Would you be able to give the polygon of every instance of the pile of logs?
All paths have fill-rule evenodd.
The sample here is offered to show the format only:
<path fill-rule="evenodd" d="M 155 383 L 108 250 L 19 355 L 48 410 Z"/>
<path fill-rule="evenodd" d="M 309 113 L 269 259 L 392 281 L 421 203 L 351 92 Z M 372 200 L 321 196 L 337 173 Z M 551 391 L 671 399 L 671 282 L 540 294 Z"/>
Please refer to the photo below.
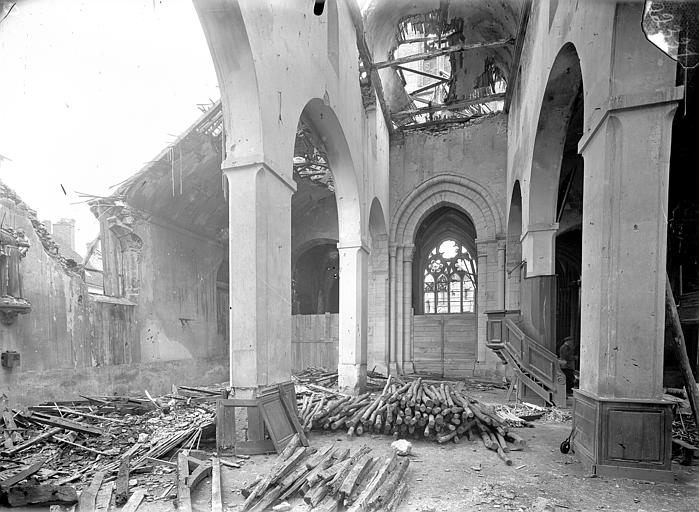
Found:
<path fill-rule="evenodd" d="M 273 507 L 275 503 L 293 499 L 302 498 L 314 511 L 331 512 L 346 508 L 349 512 L 372 511 L 392 511 L 396 509 L 408 489 L 404 477 L 410 462 L 407 458 L 397 458 L 395 450 L 390 457 L 372 457 L 370 450 L 365 444 L 352 455 L 349 449 L 332 446 L 318 452 L 311 447 L 302 447 L 297 434 L 278 457 L 270 473 L 254 482 L 246 489 L 241 490 L 246 498 L 242 511 L 259 512 Z"/>
<path fill-rule="evenodd" d="M 507 452 L 523 449 L 525 442 L 521 437 L 510 431 L 506 420 L 491 407 L 450 388 L 449 384 L 430 385 L 419 378 L 410 383 L 401 384 L 389 378 L 381 394 L 373 398 L 369 393 L 356 397 L 344 396 L 327 401 L 323 395 L 319 400 L 308 399 L 304 401 L 300 410 L 301 421 L 305 429 L 346 430 L 349 436 L 360 436 L 365 433 L 392 435 L 397 438 L 413 437 L 430 439 L 442 443 L 451 442 L 458 443 L 461 438 L 480 439 L 487 448 L 495 451 L 509 465 L 513 464 Z"/>

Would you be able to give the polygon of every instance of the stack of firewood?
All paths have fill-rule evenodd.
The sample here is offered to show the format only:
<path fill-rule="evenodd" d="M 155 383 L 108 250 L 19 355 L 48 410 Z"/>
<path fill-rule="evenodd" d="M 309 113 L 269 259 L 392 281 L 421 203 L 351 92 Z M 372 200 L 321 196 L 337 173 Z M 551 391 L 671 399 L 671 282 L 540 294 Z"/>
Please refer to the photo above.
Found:
<path fill-rule="evenodd" d="M 349 436 L 360 436 L 365 433 L 380 433 L 402 438 L 410 436 L 435 440 L 440 443 L 452 442 L 458 443 L 463 436 L 470 440 L 480 439 L 487 448 L 497 452 L 508 465 L 513 464 L 507 453 L 512 450 L 521 450 L 526 444 L 521 437 L 510 431 L 506 420 L 491 407 L 450 388 L 448 384 L 443 383 L 431 385 L 419 378 L 410 383 L 401 384 L 389 378 L 381 394 L 375 397 L 368 394 L 355 397 L 345 396 L 326 401 L 325 397 L 305 400 L 300 412 L 305 429 L 346 430 Z"/>
<path fill-rule="evenodd" d="M 404 478 L 410 462 L 407 458 L 397 459 L 395 450 L 388 458 L 372 457 L 369 447 L 363 446 L 353 454 L 346 448 L 331 446 L 319 452 L 312 448 L 302 447 L 297 434 L 279 456 L 269 474 L 257 480 L 241 492 L 247 498 L 241 510 L 257 512 L 273 507 L 275 503 L 301 498 L 315 511 L 332 512 L 345 508 L 352 512 L 380 510 L 385 511 L 394 511 L 408 490 Z"/>

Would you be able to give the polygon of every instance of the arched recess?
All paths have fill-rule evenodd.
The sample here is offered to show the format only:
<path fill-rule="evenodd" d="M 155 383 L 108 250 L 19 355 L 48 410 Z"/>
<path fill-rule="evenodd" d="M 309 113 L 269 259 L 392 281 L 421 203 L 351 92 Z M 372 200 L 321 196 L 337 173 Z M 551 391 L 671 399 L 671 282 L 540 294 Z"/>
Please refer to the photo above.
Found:
<path fill-rule="evenodd" d="M 389 294 L 389 282 L 388 278 L 389 264 L 389 257 L 388 236 L 384 211 L 378 198 L 374 198 L 371 204 L 369 216 L 369 230 L 371 246 L 368 263 L 368 367 L 385 374 L 388 370 L 389 344 L 388 320 L 389 312 L 388 298 Z"/>
<path fill-rule="evenodd" d="M 339 293 L 339 257 L 336 243 L 323 243 L 318 241 L 299 253 L 297 257 L 292 260 L 292 315 L 319 315 L 327 313 L 334 314 L 338 313 Z"/>
<path fill-rule="evenodd" d="M 354 165 L 343 129 L 333 109 L 324 103 L 321 99 L 316 98 L 309 101 L 303 109 L 300 118 L 314 129 L 315 133 L 319 134 L 327 152 L 328 162 L 334 178 L 338 215 L 338 237 L 341 245 L 361 244 L 365 237 L 362 228 L 362 211 L 359 190 L 356 178 Z"/>
<path fill-rule="evenodd" d="M 507 227 L 506 256 L 506 310 L 517 310 L 520 306 L 519 288 L 521 279 L 522 259 L 521 237 L 522 233 L 522 201 L 520 183 L 517 179 L 514 184 L 511 196 Z"/>
<path fill-rule="evenodd" d="M 502 213 L 494 197 L 487 188 L 465 177 L 451 174 L 441 174 L 427 180 L 415 189 L 399 204 L 392 222 L 390 239 L 391 249 L 391 298 L 390 321 L 391 349 L 390 362 L 392 371 L 413 370 L 414 350 L 412 326 L 413 312 L 412 290 L 413 272 L 412 266 L 415 238 L 421 223 L 433 212 L 442 207 L 451 207 L 468 216 L 477 233 L 476 250 L 478 256 L 477 273 L 478 286 L 476 316 L 478 349 L 476 364 L 496 364 L 485 348 L 486 310 L 497 308 L 501 296 L 498 275 L 498 238 L 503 235 Z"/>
<path fill-rule="evenodd" d="M 222 169 L 254 163 L 264 162 L 263 134 L 257 74 L 246 26 L 239 3 L 225 0 L 195 0 L 194 5 L 200 20 L 212 57 L 221 93 L 224 128 L 224 149 Z"/>
<path fill-rule="evenodd" d="M 320 99 L 314 98 L 307 103 L 300 114 L 299 119 L 319 134 L 326 151 L 328 163 L 333 176 L 338 220 L 339 284 L 339 347 L 338 384 L 342 389 L 355 390 L 364 388 L 366 381 L 367 347 L 367 270 L 369 250 L 366 244 L 362 207 L 359 188 L 355 175 L 355 167 L 343 129 L 333 109 Z"/>
<path fill-rule="evenodd" d="M 530 176 L 527 214 L 528 230 L 533 226 L 556 224 L 559 180 L 567 131 L 574 111 L 573 107 L 582 85 L 582 73 L 577 52 L 572 43 L 566 43 L 559 52 L 552 66 L 542 100 L 532 158 L 532 166 Z"/>
<path fill-rule="evenodd" d="M 560 223 L 568 228 L 581 222 L 582 203 L 576 203 L 581 214 L 574 213 L 570 207 L 570 193 L 573 186 L 582 193 L 582 169 L 576 169 L 581 160 L 577 153 L 577 143 L 581 137 L 583 115 L 582 100 L 583 96 L 582 75 L 577 51 L 572 43 L 566 43 L 559 51 L 552 66 L 542 100 L 534 144 L 527 198 L 523 214 L 522 255 L 526 264 L 520 286 L 520 308 L 523 327 L 530 336 L 553 353 L 557 351 L 557 310 L 558 286 L 556 276 L 556 256 L 555 245 Z"/>

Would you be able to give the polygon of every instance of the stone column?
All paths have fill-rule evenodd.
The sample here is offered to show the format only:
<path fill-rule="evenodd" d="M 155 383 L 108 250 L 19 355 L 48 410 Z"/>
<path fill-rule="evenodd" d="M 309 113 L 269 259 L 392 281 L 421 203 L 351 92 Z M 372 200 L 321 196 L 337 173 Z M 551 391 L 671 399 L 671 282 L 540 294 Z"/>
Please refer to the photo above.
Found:
<path fill-rule="evenodd" d="M 363 389 L 366 385 L 367 343 L 367 322 L 368 250 L 363 244 L 347 244 L 339 243 L 338 247 L 340 263 L 339 318 L 339 350 L 338 385 L 340 389 L 355 393 Z"/>
<path fill-rule="evenodd" d="M 412 321 L 413 317 L 412 300 L 413 289 L 412 284 L 412 275 L 413 271 L 412 267 L 414 250 L 415 246 L 411 244 L 405 246 L 403 252 L 403 284 L 404 288 L 403 295 L 403 357 L 401 363 L 404 372 L 411 371 L 413 362 L 412 335 Z M 409 367 L 407 371 L 405 367 Z"/>
<path fill-rule="evenodd" d="M 576 453 L 599 474 L 672 481 L 670 452 L 671 415 L 668 403 L 662 401 L 665 278 L 666 274 L 666 236 L 669 166 L 673 114 L 682 89 L 671 88 L 662 92 L 614 97 L 607 111 L 580 142 L 579 148 L 585 159 L 582 260 L 581 363 L 580 389 L 576 393 Z"/>
<path fill-rule="evenodd" d="M 504 310 L 506 306 L 506 292 L 505 288 L 506 276 L 506 240 L 498 240 L 497 245 L 497 290 L 496 294 L 497 300 L 497 309 Z"/>
<path fill-rule="evenodd" d="M 389 303 L 389 320 L 390 324 L 389 331 L 390 340 L 389 345 L 389 372 L 397 376 L 398 372 L 396 354 L 397 346 L 396 339 L 397 341 L 396 321 L 397 299 L 396 286 L 397 282 L 396 265 L 396 246 L 392 244 L 389 247 L 390 286 Z"/>
<path fill-rule="evenodd" d="M 261 386 L 289 380 L 291 376 L 291 199 L 295 185 L 262 162 L 223 170 L 228 183 L 229 229 L 230 365 L 230 385 L 242 391 L 241 396 Z"/>
<path fill-rule="evenodd" d="M 396 271 L 395 275 L 396 279 L 396 296 L 394 302 L 396 306 L 396 326 L 395 330 L 396 334 L 396 340 L 395 344 L 396 350 L 396 360 L 398 372 L 401 373 L 404 371 L 403 364 L 404 359 L 403 348 L 403 340 L 404 336 L 403 325 L 404 318 L 403 314 L 404 306 L 404 293 L 403 270 L 404 263 L 403 260 L 404 247 L 398 246 L 396 253 Z"/>
<path fill-rule="evenodd" d="M 477 242 L 477 294 L 476 298 L 477 346 L 477 363 L 485 363 L 487 351 L 486 342 L 487 315 L 484 313 L 489 310 L 488 303 L 488 290 L 493 286 L 493 282 L 489 279 L 487 250 L 489 244 L 486 242 Z"/>

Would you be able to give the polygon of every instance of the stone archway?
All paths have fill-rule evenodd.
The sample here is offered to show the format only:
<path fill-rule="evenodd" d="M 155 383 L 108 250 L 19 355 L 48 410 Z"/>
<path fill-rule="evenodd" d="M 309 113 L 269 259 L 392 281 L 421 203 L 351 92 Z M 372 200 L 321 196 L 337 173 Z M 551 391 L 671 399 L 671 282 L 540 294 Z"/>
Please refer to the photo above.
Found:
<path fill-rule="evenodd" d="M 487 371 L 489 366 L 495 366 L 495 359 L 489 356 L 485 343 L 487 317 L 485 311 L 504 306 L 504 250 L 502 213 L 492 193 L 485 187 L 465 177 L 451 174 L 442 174 L 425 181 L 406 197 L 398 206 L 392 224 L 390 236 L 390 280 L 391 284 L 390 331 L 391 345 L 390 368 L 392 372 L 413 371 L 412 316 L 412 265 L 415 237 L 418 227 L 429 214 L 441 207 L 448 206 L 466 214 L 474 224 L 477 236 L 476 242 L 478 258 L 477 272 L 479 284 L 477 302 L 477 336 L 478 340 L 477 363 L 474 372 Z"/>

